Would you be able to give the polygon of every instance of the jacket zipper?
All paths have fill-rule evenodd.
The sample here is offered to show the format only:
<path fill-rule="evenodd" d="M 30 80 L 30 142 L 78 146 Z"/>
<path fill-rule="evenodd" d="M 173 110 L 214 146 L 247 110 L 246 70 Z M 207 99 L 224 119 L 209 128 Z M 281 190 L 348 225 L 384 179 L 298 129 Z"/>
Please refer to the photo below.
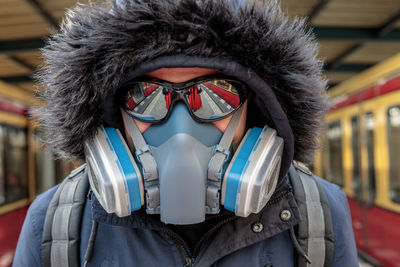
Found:
<path fill-rule="evenodd" d="M 178 249 L 184 262 L 187 264 L 188 260 L 190 260 L 191 259 L 189 250 L 185 245 L 184 241 L 176 234 L 172 231 L 163 229 L 162 231 L 166 233 L 167 235 L 171 237 Z"/>
<path fill-rule="evenodd" d="M 231 216 L 221 221 L 215 225 L 205 234 L 200 239 L 195 246 L 193 251 L 192 264 L 188 266 L 193 266 L 200 252 L 200 249 L 203 242 L 213 233 L 219 228 L 223 225 L 240 217 L 236 216 Z"/>
<path fill-rule="evenodd" d="M 168 230 L 162 230 L 166 233 L 173 239 L 180 253 L 185 264 L 184 267 L 192 267 L 196 261 L 199 255 L 201 246 L 206 239 L 219 228 L 223 225 L 238 218 L 238 216 L 232 216 L 223 220 L 212 227 L 207 233 L 202 236 L 195 246 L 192 255 L 183 240 L 176 234 L 172 231 Z M 288 190 L 274 198 L 269 201 L 265 206 L 269 206 L 276 203 L 280 200 L 286 197 L 293 190 L 290 188 Z"/>
<path fill-rule="evenodd" d="M 168 230 L 164 230 L 164 232 L 168 234 L 174 241 L 179 250 L 183 260 L 185 264 L 184 267 L 189 267 L 193 266 L 196 261 L 199 251 L 200 253 L 200 248 L 203 242 L 214 232 L 221 226 L 226 223 L 233 220 L 238 218 L 237 216 L 234 216 L 227 218 L 212 227 L 207 233 L 203 235 L 197 243 L 193 251 L 192 255 L 189 250 L 186 246 L 184 242 L 179 236 L 172 231 Z"/>

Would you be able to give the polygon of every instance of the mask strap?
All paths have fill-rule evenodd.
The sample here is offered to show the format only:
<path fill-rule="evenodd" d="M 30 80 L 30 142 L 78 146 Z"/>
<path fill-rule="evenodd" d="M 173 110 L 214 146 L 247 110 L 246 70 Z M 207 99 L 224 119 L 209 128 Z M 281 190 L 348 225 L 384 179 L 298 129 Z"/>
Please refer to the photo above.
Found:
<path fill-rule="evenodd" d="M 240 121 L 241 116 L 243 112 L 243 104 L 233 115 L 220 141 L 215 150 L 214 154 L 210 160 L 208 168 L 206 210 L 207 213 L 215 214 L 219 212 L 219 208 L 220 196 L 219 192 L 221 187 L 222 175 L 222 169 L 225 162 L 228 158 L 230 154 L 230 147 L 235 133 L 237 128 Z"/>
<path fill-rule="evenodd" d="M 156 213 L 156 210 L 159 205 L 159 194 L 157 165 L 154 158 L 151 153 L 149 147 L 140 131 L 132 117 L 124 111 L 122 111 L 123 118 L 124 124 L 127 130 L 126 132 L 127 142 L 129 147 L 131 151 L 135 151 L 136 156 L 138 160 L 142 165 L 143 171 L 144 187 L 146 191 L 147 214 L 152 214 Z"/>

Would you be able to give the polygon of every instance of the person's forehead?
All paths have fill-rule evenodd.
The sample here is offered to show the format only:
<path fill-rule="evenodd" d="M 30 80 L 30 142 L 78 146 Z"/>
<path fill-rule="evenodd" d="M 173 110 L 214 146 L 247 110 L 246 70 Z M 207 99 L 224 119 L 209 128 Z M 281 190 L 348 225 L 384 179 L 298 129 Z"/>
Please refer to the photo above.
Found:
<path fill-rule="evenodd" d="M 201 68 L 193 67 L 195 68 L 162 68 L 151 72 L 146 74 L 146 76 L 148 76 L 163 80 L 170 82 L 177 83 L 183 82 L 194 79 L 198 77 L 204 76 L 212 74 L 219 73 L 219 71 L 215 69 Z"/>

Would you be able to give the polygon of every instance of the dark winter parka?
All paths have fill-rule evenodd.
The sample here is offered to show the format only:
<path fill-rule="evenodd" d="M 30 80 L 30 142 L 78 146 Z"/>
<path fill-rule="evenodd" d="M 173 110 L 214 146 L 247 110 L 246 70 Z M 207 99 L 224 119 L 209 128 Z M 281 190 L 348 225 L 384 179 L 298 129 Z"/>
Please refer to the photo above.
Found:
<path fill-rule="evenodd" d="M 287 173 L 293 159 L 308 163 L 312 160 L 321 119 L 327 107 L 323 94 L 326 83 L 321 74 L 322 62 L 316 58 L 317 46 L 311 33 L 305 30 L 305 20 L 298 19 L 290 20 L 284 15 L 275 1 L 265 1 L 193 0 L 122 0 L 112 5 L 111 9 L 92 5 L 80 5 L 69 11 L 61 26 L 60 32 L 49 38 L 47 46 L 43 49 L 44 65 L 37 77 L 45 87 L 42 96 L 47 104 L 39 109 L 40 119 L 49 134 L 49 142 L 61 156 L 84 159 L 83 142 L 94 135 L 97 128 L 102 125 L 111 126 L 123 130 L 118 101 L 119 89 L 124 82 L 162 67 L 197 67 L 212 68 L 247 83 L 252 92 L 247 119 L 247 127 L 270 125 L 284 140 L 284 149 L 278 189 L 263 211 L 245 218 L 230 219 L 219 227 L 204 242 L 195 260 L 196 266 L 294 266 L 294 250 L 287 230 L 296 225 L 301 218 L 287 179 Z M 88 266 L 181 266 L 193 260 L 193 257 L 184 257 L 185 246 L 179 236 L 172 236 L 168 227 L 160 222 L 156 217 L 137 212 L 128 217 L 120 218 L 113 214 L 107 214 L 93 196 L 86 204 L 82 224 L 80 246 L 82 259 L 85 253 L 93 220 L 99 222 L 93 254 Z M 358 266 L 348 208 L 344 194 L 334 185 L 321 181 L 329 200 L 331 210 L 335 242 L 333 266 Z M 40 266 L 40 246 L 45 212 L 55 188 L 37 197 L 30 209 L 22 231 L 13 266 Z M 283 209 L 290 210 L 292 215 L 289 220 L 282 220 L 280 214 Z M 262 231 L 254 231 L 254 224 L 262 225 Z"/>
<path fill-rule="evenodd" d="M 169 227 L 161 222 L 157 217 L 147 215 L 143 212 L 135 212 L 131 216 L 120 218 L 113 214 L 106 213 L 94 196 L 87 200 L 83 216 L 80 241 L 80 266 L 83 266 L 85 256 L 93 221 L 99 222 L 93 250 L 93 254 L 89 261 L 88 266 L 183 266 L 221 266 L 232 267 L 253 266 L 288 267 L 295 266 L 296 252 L 293 247 L 288 230 L 299 222 L 300 218 L 298 208 L 288 184 L 284 181 L 278 189 L 275 195 L 260 214 L 253 214 L 246 218 L 235 218 L 232 213 L 225 214 L 210 230 L 209 236 L 196 252 L 190 252 L 186 243 L 179 236 L 175 236 Z M 330 206 L 335 243 L 332 267 L 358 267 L 357 258 L 346 197 L 338 187 L 323 180 L 319 179 L 326 193 Z M 56 187 L 38 196 L 30 208 L 21 233 L 13 266 L 41 266 L 41 247 L 44 218 L 50 201 L 58 187 Z M 282 220 L 281 214 L 283 210 L 291 212 L 290 220 Z"/>

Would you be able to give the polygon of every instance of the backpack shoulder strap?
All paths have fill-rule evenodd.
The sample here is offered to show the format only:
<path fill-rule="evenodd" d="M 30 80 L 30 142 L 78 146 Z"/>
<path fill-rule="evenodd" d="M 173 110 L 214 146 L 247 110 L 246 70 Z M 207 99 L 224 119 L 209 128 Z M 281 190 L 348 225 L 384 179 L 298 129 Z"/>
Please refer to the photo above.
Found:
<path fill-rule="evenodd" d="M 289 173 L 290 182 L 292 185 L 295 198 L 302 216 L 302 219 L 297 228 L 297 238 L 302 248 L 312 261 L 312 264 L 308 263 L 300 254 L 297 261 L 299 267 L 319 267 L 323 266 L 327 267 L 332 265 L 334 245 L 334 241 L 332 225 L 332 221 L 329 202 L 322 186 L 309 170 L 304 166 L 294 162 L 290 168 Z"/>
<path fill-rule="evenodd" d="M 42 237 L 41 252 L 41 256 L 42 266 L 79 266 L 79 250 L 81 226 L 81 222 L 87 194 L 89 188 L 87 175 L 84 164 L 73 171 L 60 185 L 53 197 L 46 212 Z"/>

